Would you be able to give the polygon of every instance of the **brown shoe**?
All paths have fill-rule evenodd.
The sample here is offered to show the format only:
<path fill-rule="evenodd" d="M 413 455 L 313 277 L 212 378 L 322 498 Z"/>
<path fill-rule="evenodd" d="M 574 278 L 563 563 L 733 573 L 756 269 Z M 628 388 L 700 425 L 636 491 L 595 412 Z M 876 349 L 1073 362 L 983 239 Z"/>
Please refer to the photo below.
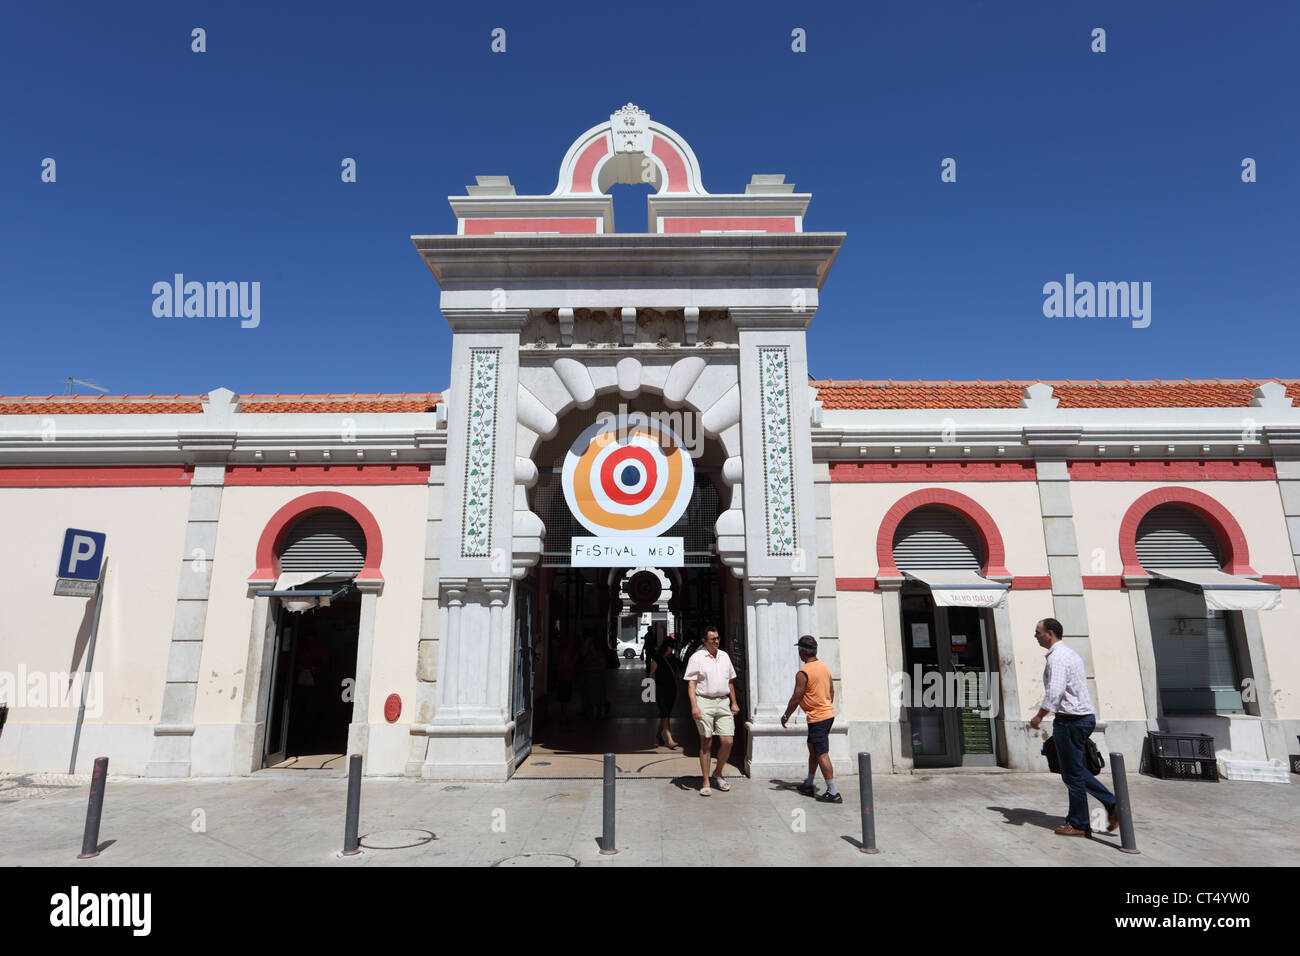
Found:
<path fill-rule="evenodd" d="M 1086 830 L 1077 829 L 1067 823 L 1063 826 L 1054 829 L 1054 833 L 1058 835 L 1073 837 L 1091 837 L 1090 831 Z"/>
<path fill-rule="evenodd" d="M 1114 832 L 1119 826 L 1119 818 L 1118 809 L 1117 805 L 1109 811 L 1108 820 L 1107 832 Z"/>

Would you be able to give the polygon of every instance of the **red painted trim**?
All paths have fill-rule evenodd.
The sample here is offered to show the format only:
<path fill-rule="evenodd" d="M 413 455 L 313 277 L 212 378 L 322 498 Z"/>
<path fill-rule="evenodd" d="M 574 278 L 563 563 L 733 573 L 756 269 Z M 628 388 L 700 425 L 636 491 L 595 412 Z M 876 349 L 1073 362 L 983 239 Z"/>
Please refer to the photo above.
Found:
<path fill-rule="evenodd" d="M 956 511 L 972 524 L 980 538 L 987 560 L 981 572 L 986 576 L 1011 577 L 1005 566 L 1005 547 L 996 524 L 986 510 L 973 499 L 948 489 L 928 488 L 905 495 L 888 510 L 880 526 L 877 539 L 878 576 L 896 577 L 902 574 L 893 562 L 892 548 L 894 533 L 905 516 L 912 510 L 927 505 L 940 505 Z"/>
<path fill-rule="evenodd" d="M 171 487 L 190 486 L 193 475 L 192 468 L 176 465 L 159 466 L 111 467 L 56 466 L 48 467 L 0 467 L 0 487 L 38 487 L 55 488 L 78 487 Z"/>
<path fill-rule="evenodd" d="M 406 485 L 427 483 L 429 471 L 428 464 L 389 464 L 339 465 L 268 466 L 231 466 L 226 469 L 226 486 L 357 485 Z"/>
<path fill-rule="evenodd" d="M 1011 590 L 1051 590 L 1051 575 L 1033 576 L 1021 575 L 1013 577 L 1011 584 Z"/>
<path fill-rule="evenodd" d="M 272 580 L 278 577 L 278 553 L 284 534 L 297 519 L 310 512 L 327 508 L 335 508 L 349 514 L 360 524 L 366 539 L 365 567 L 356 575 L 359 579 L 381 580 L 382 538 L 378 524 L 372 513 L 357 499 L 338 492 L 321 491 L 300 496 L 283 505 L 266 524 L 257 544 L 255 571 L 249 575 L 249 580 Z"/>
<path fill-rule="evenodd" d="M 875 579 L 870 577 L 836 577 L 836 591 L 870 591 L 876 589 Z"/>
<path fill-rule="evenodd" d="M 1222 460 L 1138 460 L 1072 461 L 1068 463 L 1068 470 L 1072 480 L 1141 480 L 1164 481 L 1205 480 L 1276 480 L 1276 469 L 1272 460 L 1246 459 L 1226 459 Z"/>
<path fill-rule="evenodd" d="M 1300 576 L 1294 575 L 1272 574 L 1263 574 L 1260 579 L 1261 583 L 1274 584 L 1284 588 L 1300 588 Z"/>
<path fill-rule="evenodd" d="M 569 235 L 593 235 L 598 233 L 597 218 L 518 218 L 504 219 L 466 218 L 464 224 L 464 235 L 492 235 L 503 232 L 518 233 L 557 233 Z"/>
<path fill-rule="evenodd" d="M 599 193 L 598 185 L 594 178 L 596 168 L 605 156 L 610 155 L 611 149 L 608 135 L 601 135 L 584 149 L 575 163 L 570 185 L 570 193 Z"/>
<path fill-rule="evenodd" d="M 1117 590 L 1123 587 L 1122 575 L 1083 575 L 1082 579 L 1085 590 Z"/>
<path fill-rule="evenodd" d="M 794 217 L 663 217 L 663 234 L 697 234 L 705 230 L 745 230 L 762 231 L 770 233 L 792 233 L 796 231 Z"/>
<path fill-rule="evenodd" d="M 921 481 L 1036 481 L 1036 469 L 1033 462 L 1008 461 L 967 461 L 911 462 L 879 461 L 831 463 L 829 467 L 831 482 L 898 482 Z"/>
<path fill-rule="evenodd" d="M 670 142 L 655 134 L 652 143 L 652 154 L 662 162 L 667 172 L 667 184 L 662 191 L 669 193 L 688 192 L 689 188 L 687 167 L 683 156 Z"/>
<path fill-rule="evenodd" d="M 1155 489 L 1138 497 L 1126 512 L 1121 522 L 1119 533 L 1119 549 L 1125 575 L 1145 574 L 1136 554 L 1136 532 L 1141 521 L 1150 510 L 1162 504 L 1177 504 L 1189 508 L 1207 521 L 1219 540 L 1224 557 L 1223 572 L 1236 575 L 1252 575 L 1256 573 L 1250 566 L 1246 539 L 1238 523 L 1224 506 L 1205 493 L 1190 488 L 1171 487 Z"/>

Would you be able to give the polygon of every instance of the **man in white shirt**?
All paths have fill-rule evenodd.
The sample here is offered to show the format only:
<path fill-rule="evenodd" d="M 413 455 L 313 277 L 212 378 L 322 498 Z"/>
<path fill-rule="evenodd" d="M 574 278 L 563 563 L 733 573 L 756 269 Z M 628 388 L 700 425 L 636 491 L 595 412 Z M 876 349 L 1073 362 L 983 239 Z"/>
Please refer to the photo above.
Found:
<path fill-rule="evenodd" d="M 1065 825 L 1054 830 L 1057 835 L 1091 838 L 1087 801 L 1089 792 L 1107 807 L 1109 833 L 1118 826 L 1117 798 L 1085 767 L 1083 753 L 1085 742 L 1095 728 L 1095 715 L 1086 683 L 1086 674 L 1082 658 L 1062 642 L 1063 628 L 1059 621 L 1049 618 L 1038 622 L 1034 637 L 1047 651 L 1044 679 L 1045 695 L 1038 713 L 1028 724 L 1036 731 L 1046 714 L 1054 713 L 1053 735 L 1060 763 L 1061 774 L 1069 793 L 1069 809 Z"/>
<path fill-rule="evenodd" d="M 731 788 L 722 775 L 733 744 L 735 715 L 739 712 L 732 681 L 737 677 L 728 655 L 721 648 L 717 628 L 707 628 L 703 646 L 691 656 L 685 672 L 692 715 L 700 735 L 700 762 L 702 774 L 701 796 L 711 796 L 711 779 L 724 792 Z M 716 774 L 709 774 L 712 738 L 716 734 L 720 739 Z"/>

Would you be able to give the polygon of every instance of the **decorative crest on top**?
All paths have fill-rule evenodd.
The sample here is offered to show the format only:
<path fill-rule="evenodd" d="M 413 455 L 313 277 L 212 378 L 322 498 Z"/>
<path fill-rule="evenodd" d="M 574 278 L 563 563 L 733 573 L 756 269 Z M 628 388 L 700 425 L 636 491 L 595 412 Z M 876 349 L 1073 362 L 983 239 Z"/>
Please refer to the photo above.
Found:
<path fill-rule="evenodd" d="M 649 154 L 651 145 L 648 113 L 630 102 L 610 116 L 611 131 L 613 136 L 615 152 L 632 152 Z"/>

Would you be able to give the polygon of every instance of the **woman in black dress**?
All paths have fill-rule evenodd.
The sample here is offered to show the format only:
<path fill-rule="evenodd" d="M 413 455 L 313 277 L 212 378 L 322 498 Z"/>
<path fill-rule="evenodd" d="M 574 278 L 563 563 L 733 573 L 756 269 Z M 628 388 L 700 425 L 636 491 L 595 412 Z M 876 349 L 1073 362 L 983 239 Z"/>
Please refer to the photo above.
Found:
<path fill-rule="evenodd" d="M 650 664 L 649 675 L 654 680 L 655 698 L 659 719 L 659 728 L 656 738 L 656 742 L 675 750 L 679 746 L 672 736 L 670 728 L 670 719 L 676 701 L 677 687 L 676 661 L 673 654 L 674 644 L 673 636 L 668 636 L 662 645 L 657 646 Z"/>

